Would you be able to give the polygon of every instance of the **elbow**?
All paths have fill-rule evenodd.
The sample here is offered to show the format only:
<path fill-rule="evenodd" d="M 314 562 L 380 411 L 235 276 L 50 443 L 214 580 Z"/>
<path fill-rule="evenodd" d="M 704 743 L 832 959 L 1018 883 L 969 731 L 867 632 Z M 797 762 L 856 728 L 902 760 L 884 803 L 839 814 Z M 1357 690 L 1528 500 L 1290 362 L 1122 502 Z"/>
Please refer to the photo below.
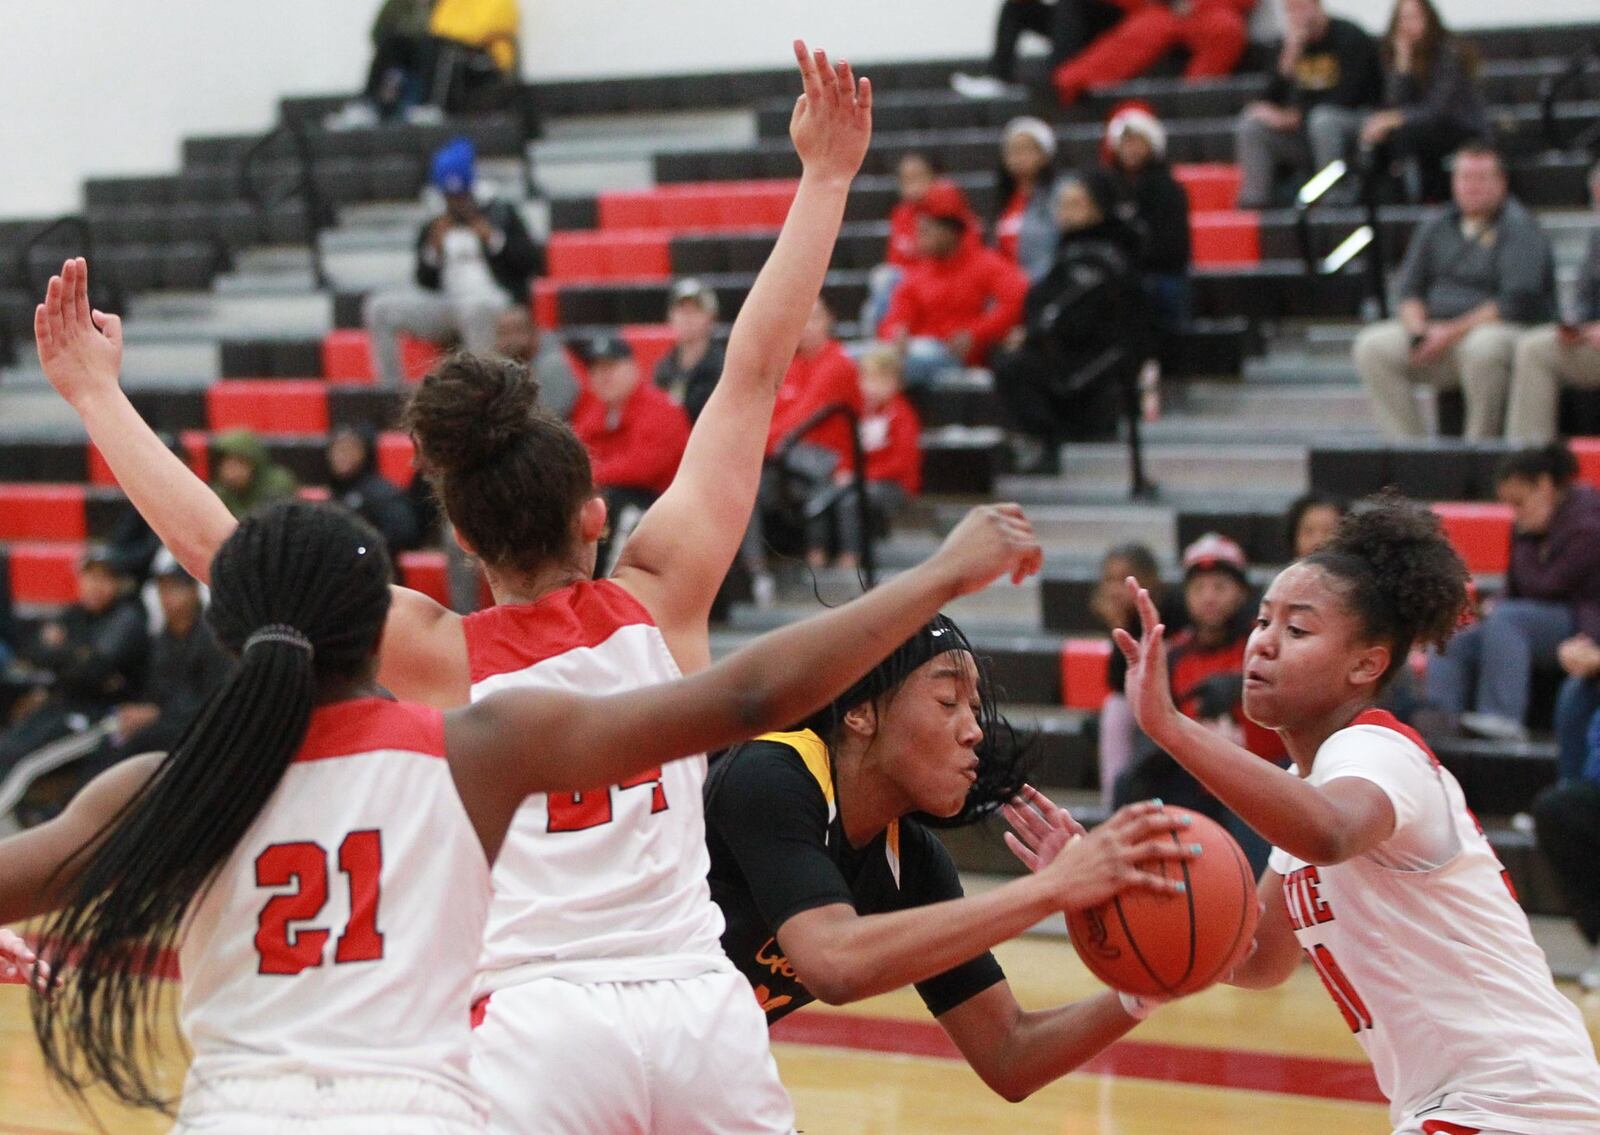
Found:
<path fill-rule="evenodd" d="M 1299 846 L 1290 849 L 1294 855 L 1315 866 L 1329 866 L 1344 862 L 1351 857 L 1346 840 L 1341 832 L 1332 827 L 1320 826 L 1308 830 L 1296 841 Z"/>
<path fill-rule="evenodd" d="M 861 1000 L 864 996 L 863 987 L 857 976 L 841 963 L 825 961 L 815 967 L 808 967 L 803 973 L 797 969 L 797 975 L 806 989 L 820 1001 L 831 1006 L 842 1006 Z"/>
<path fill-rule="evenodd" d="M 997 1095 L 1006 1102 L 1012 1104 L 1022 1103 L 1032 1096 L 1039 1086 L 1025 1081 L 1019 1076 L 1001 1073 L 991 1073 L 982 1076 L 986 1085 Z"/>

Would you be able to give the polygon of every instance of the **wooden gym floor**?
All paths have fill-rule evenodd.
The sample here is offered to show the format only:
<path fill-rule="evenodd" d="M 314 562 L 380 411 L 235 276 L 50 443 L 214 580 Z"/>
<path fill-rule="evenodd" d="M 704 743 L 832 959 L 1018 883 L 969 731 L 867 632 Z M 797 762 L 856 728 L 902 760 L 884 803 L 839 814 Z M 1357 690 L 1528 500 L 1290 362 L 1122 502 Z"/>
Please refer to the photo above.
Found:
<path fill-rule="evenodd" d="M 912 992 L 898 993 L 839 1010 L 815 1005 L 792 1016 L 779 1028 L 778 1063 L 795 1100 L 803 1135 L 986 1135 L 1241 1135 L 1306 1129 L 1322 1135 L 1383 1135 L 1390 1128 L 1361 1052 L 1313 973 L 1304 967 L 1286 987 L 1263 994 L 1219 988 L 1164 1009 L 1091 1065 L 1014 1106 L 997 1098 L 960 1062 Z M 29 1027 L 24 992 L 18 987 L 0 988 L 0 1135 L 63 1135 L 94 1132 L 94 1125 L 48 1089 Z M 1090 994 L 1099 988 L 1064 941 L 1026 937 L 997 951 L 1024 1006 L 1045 1007 Z M 162 1118 L 100 1108 L 106 1130 L 117 1135 L 153 1135 L 168 1128 Z M 1600 997 L 1580 1000 L 1592 1033 L 1600 1039 Z"/>

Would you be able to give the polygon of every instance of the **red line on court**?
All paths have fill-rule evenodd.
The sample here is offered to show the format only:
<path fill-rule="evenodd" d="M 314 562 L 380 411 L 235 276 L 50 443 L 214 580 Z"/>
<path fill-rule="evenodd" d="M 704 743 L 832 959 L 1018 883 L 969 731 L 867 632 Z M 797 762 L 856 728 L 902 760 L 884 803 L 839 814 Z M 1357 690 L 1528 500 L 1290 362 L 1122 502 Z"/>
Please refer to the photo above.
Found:
<path fill-rule="evenodd" d="M 1362 1062 L 1131 1040 L 1123 1040 L 1083 1065 L 1080 1070 L 1091 1074 L 1284 1094 L 1312 1098 L 1375 1103 L 1388 1102 L 1379 1090 L 1369 1064 Z M 959 1051 L 937 1023 L 850 1015 L 802 1012 L 789 1016 L 772 1027 L 771 1034 L 774 1041 L 862 1051 L 961 1060 Z"/>

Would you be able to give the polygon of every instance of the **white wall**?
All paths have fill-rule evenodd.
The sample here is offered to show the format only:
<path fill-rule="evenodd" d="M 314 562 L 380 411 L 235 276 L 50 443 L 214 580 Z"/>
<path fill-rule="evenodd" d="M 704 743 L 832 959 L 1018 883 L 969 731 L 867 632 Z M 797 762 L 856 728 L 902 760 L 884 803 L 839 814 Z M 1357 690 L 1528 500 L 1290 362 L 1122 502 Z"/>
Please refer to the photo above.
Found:
<path fill-rule="evenodd" d="M 176 168 L 183 136 L 249 132 L 271 125 L 280 95 L 354 89 L 364 76 L 368 58 L 367 28 L 377 0 L 46 0 L 0 4 L 0 30 L 7 51 L 0 67 L 0 149 L 7 175 L 0 178 L 0 217 L 52 214 L 78 206 L 85 176 L 168 172 Z M 525 72 L 532 77 L 570 77 L 756 68 L 786 64 L 790 40 L 798 35 L 854 60 L 971 55 L 987 50 L 997 0 L 522 0 Z M 1600 18 L 1593 0 L 1442 0 L 1447 19 L 1457 26 L 1574 22 Z M 1333 7 L 1375 27 L 1385 19 L 1391 0 L 1330 0 Z"/>

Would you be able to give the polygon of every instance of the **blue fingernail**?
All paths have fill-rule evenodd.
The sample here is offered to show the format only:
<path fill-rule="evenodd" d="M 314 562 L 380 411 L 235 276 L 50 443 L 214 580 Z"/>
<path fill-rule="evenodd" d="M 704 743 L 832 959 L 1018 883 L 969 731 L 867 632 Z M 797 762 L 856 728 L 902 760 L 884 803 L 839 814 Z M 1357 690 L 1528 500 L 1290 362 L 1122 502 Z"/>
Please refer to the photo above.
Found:
<path fill-rule="evenodd" d="M 1180 817 L 1180 826 L 1188 827 L 1192 825 L 1192 816 L 1185 815 Z"/>
<path fill-rule="evenodd" d="M 1152 803 L 1159 807 L 1163 806 L 1163 801 L 1159 798 L 1153 798 Z"/>
<path fill-rule="evenodd" d="M 1186 884 L 1182 882 L 1177 882 L 1176 887 L 1177 893 L 1187 893 L 1187 888 Z"/>
<path fill-rule="evenodd" d="M 1202 854 L 1204 849 L 1203 845 L 1199 843 L 1190 844 L 1190 848 L 1193 854 L 1198 855 Z"/>

